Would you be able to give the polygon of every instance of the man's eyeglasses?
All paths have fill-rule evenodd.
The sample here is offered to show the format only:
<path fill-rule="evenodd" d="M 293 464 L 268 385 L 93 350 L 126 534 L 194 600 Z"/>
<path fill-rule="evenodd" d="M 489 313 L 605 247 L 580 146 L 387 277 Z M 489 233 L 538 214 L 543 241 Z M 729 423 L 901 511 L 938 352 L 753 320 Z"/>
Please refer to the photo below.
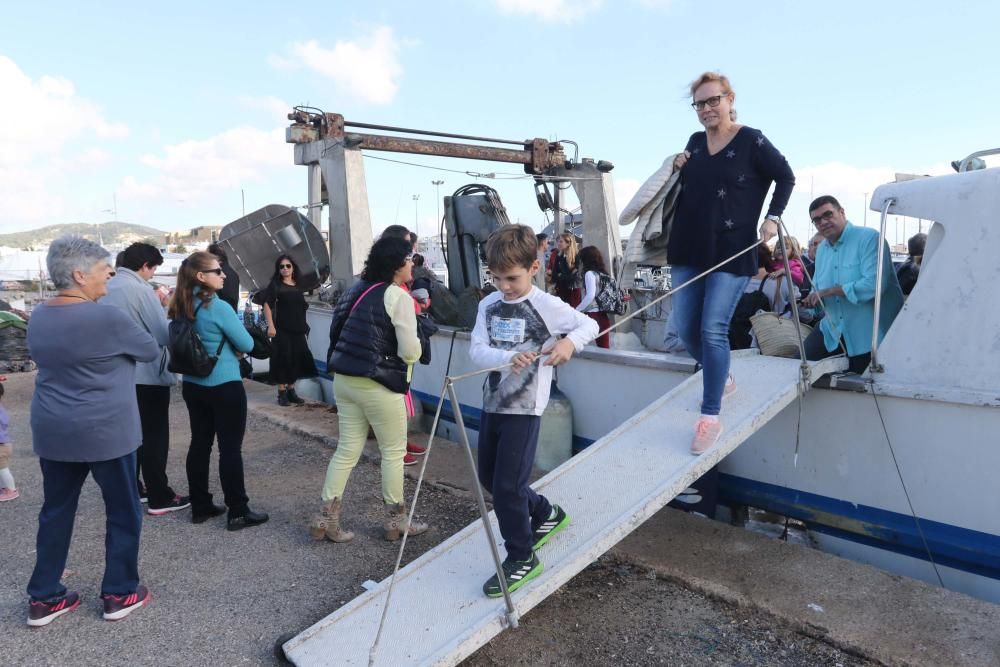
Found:
<path fill-rule="evenodd" d="M 223 274 L 223 270 L 220 268 L 215 268 L 213 269 L 208 269 L 201 272 L 204 273 L 213 273 L 220 276 Z"/>
<path fill-rule="evenodd" d="M 409 254 L 405 256 L 404 261 L 413 261 L 413 254 Z"/>
<path fill-rule="evenodd" d="M 291 269 L 294 267 L 290 264 L 280 264 L 279 267 L 279 269 Z"/>
<path fill-rule="evenodd" d="M 836 212 L 832 210 L 829 210 L 816 217 L 812 217 L 811 220 L 814 225 L 818 225 L 822 222 L 830 222 L 833 218 Z"/>
<path fill-rule="evenodd" d="M 706 105 L 711 108 L 715 108 L 719 106 L 722 98 L 728 96 L 728 95 L 719 95 L 707 98 L 703 100 L 693 101 L 690 106 L 699 112 L 704 109 Z"/>

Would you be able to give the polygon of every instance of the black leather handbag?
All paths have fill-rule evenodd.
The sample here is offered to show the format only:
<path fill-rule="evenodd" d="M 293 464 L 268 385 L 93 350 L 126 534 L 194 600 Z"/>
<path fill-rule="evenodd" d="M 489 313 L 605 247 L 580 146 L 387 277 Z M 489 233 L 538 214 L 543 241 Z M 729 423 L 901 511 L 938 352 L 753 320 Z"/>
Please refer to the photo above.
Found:
<path fill-rule="evenodd" d="M 270 358 L 272 353 L 272 344 L 265 331 L 256 326 L 245 326 L 253 341 L 253 349 L 248 353 L 251 357 L 262 360 Z"/>
<path fill-rule="evenodd" d="M 195 320 L 179 317 L 170 322 L 168 327 L 170 358 L 168 366 L 169 371 L 197 377 L 206 377 L 211 374 L 226 341 L 224 335 L 214 356 L 207 352 L 199 335 L 195 329 Z M 195 319 L 202 304 L 198 303 L 194 310 Z"/>

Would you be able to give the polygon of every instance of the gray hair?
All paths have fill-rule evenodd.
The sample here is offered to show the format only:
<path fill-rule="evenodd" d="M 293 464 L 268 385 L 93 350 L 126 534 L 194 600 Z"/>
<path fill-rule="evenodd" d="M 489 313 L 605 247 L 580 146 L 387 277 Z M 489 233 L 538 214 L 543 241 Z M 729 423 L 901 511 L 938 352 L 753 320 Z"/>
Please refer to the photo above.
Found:
<path fill-rule="evenodd" d="M 56 239 L 50 244 L 46 262 L 49 276 L 57 289 L 67 289 L 76 286 L 72 276 L 74 271 L 88 272 L 99 261 L 109 259 L 110 253 L 99 244 L 76 235 L 66 235 Z"/>

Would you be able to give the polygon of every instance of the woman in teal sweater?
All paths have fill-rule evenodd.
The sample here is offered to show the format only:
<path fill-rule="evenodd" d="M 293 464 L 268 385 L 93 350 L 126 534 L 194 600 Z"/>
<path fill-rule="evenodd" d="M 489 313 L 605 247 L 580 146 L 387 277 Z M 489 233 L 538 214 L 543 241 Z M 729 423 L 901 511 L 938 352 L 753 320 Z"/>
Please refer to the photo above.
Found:
<path fill-rule="evenodd" d="M 239 372 L 238 353 L 248 353 L 253 347 L 253 340 L 233 310 L 216 296 L 226 278 L 215 255 L 200 251 L 188 256 L 178 272 L 177 287 L 168 313 L 171 319 L 182 317 L 195 321 L 195 329 L 210 355 L 219 350 L 217 362 L 211 374 L 205 377 L 183 375 L 182 394 L 188 409 L 191 429 L 191 443 L 186 462 L 193 522 L 201 523 L 228 510 L 227 530 L 238 530 L 267 522 L 269 515 L 251 510 L 245 488 L 242 449 L 247 413 L 246 393 Z M 212 445 L 217 436 L 219 447 L 219 473 L 226 507 L 215 505 L 209 487 L 209 470 Z"/>

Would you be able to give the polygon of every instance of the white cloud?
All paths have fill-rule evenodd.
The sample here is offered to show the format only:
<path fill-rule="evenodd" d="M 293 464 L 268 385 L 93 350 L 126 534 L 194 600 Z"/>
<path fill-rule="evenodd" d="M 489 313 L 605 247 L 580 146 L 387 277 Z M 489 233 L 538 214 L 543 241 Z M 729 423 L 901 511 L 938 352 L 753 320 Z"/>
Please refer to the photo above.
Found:
<path fill-rule="evenodd" d="M 497 8 L 505 14 L 521 14 L 533 16 L 548 21 L 568 23 L 581 18 L 601 8 L 605 0 L 495 0 Z"/>
<path fill-rule="evenodd" d="M 858 167 L 840 162 L 833 162 L 797 169 L 795 194 L 806 196 L 810 193 L 816 196 L 831 194 L 839 200 L 845 208 L 857 209 L 861 207 L 866 193 L 869 199 L 877 187 L 883 184 L 895 181 L 897 170 L 889 167 Z M 925 175 L 940 175 L 953 172 L 949 164 L 938 164 L 915 170 L 915 173 Z"/>
<path fill-rule="evenodd" d="M 129 132 L 127 125 L 109 120 L 97 104 L 79 95 L 73 82 L 61 77 L 45 75 L 33 79 L 11 58 L 0 55 L 0 88 L 3 92 L 3 102 L 0 106 L 0 229 L 21 229 L 56 222 L 74 214 L 81 202 L 71 202 L 59 184 L 75 178 L 83 171 L 107 163 L 111 157 L 107 151 L 91 144 L 127 136 Z"/>
<path fill-rule="evenodd" d="M 373 104 L 388 104 L 395 98 L 403 70 L 397 58 L 400 44 L 390 26 L 378 26 L 368 35 L 354 41 L 337 41 L 332 48 L 325 47 L 315 40 L 293 43 L 290 47 L 290 57 L 272 56 L 268 59 L 272 66 L 281 69 L 304 67 L 334 81 L 340 94 L 348 95 Z"/>
<path fill-rule="evenodd" d="M 287 168 L 292 164 L 290 148 L 285 144 L 283 128 L 266 131 L 250 127 L 237 127 L 204 140 L 190 140 L 164 147 L 162 153 L 142 156 L 139 162 L 157 172 L 151 179 L 141 180 L 133 176 L 124 179 L 119 192 L 124 198 L 141 198 L 158 197 L 170 202 L 182 201 L 188 203 L 203 201 L 224 190 L 237 189 L 243 184 L 262 181 L 269 169 Z"/>
<path fill-rule="evenodd" d="M 22 162 L 33 157 L 57 152 L 70 140 L 78 138 L 115 138 L 127 136 L 128 128 L 125 124 L 111 122 L 105 118 L 98 105 L 77 95 L 74 84 L 67 79 L 49 76 L 33 80 L 10 58 L 0 55 L 0 90 L 3 90 L 4 101 L 0 108 L 0 163 Z"/>
<path fill-rule="evenodd" d="M 800 194 L 810 192 L 817 196 L 824 194 L 830 194 L 838 198 L 846 208 L 849 202 L 860 201 L 866 191 L 870 195 L 878 185 L 894 180 L 894 173 L 891 168 L 883 167 L 861 168 L 839 162 L 831 162 L 796 170 L 796 192 Z"/>
<path fill-rule="evenodd" d="M 938 164 L 912 170 L 896 169 L 888 167 L 860 167 L 840 162 L 832 162 L 796 169 L 796 185 L 790 202 L 783 217 L 792 234 L 800 240 L 811 237 L 815 231 L 808 219 L 807 209 L 812 197 L 831 194 L 840 202 L 851 221 L 861 225 L 866 219 L 869 226 L 876 224 L 880 213 L 865 209 L 866 201 L 870 205 L 872 195 L 879 186 L 895 181 L 896 172 L 906 171 L 926 175 L 940 175 L 953 172 L 949 164 Z M 903 221 L 903 230 L 897 230 L 897 216 L 889 215 L 888 233 L 890 241 L 904 240 L 907 233 L 906 221 Z"/>

